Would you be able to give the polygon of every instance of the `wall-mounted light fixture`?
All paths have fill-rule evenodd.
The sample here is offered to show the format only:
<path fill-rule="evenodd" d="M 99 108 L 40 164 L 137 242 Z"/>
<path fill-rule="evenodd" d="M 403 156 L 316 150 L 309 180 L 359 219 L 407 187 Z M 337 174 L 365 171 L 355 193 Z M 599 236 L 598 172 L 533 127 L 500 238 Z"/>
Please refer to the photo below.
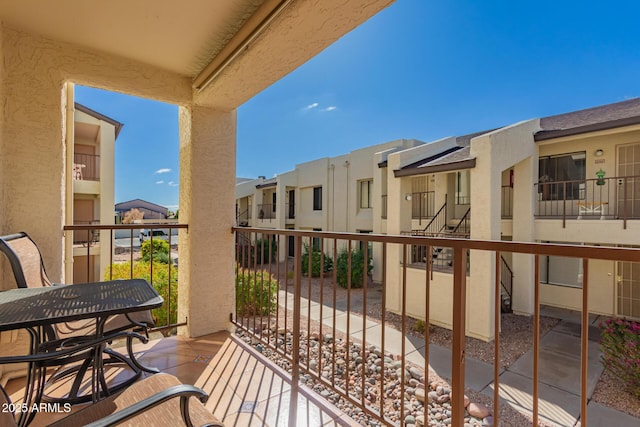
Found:
<path fill-rule="evenodd" d="M 412 200 L 412 195 L 408 193 L 405 196 L 405 200 L 410 201 Z"/>
<path fill-rule="evenodd" d="M 605 152 L 601 149 L 597 149 L 594 154 L 597 157 L 601 157 L 604 153 Z"/>

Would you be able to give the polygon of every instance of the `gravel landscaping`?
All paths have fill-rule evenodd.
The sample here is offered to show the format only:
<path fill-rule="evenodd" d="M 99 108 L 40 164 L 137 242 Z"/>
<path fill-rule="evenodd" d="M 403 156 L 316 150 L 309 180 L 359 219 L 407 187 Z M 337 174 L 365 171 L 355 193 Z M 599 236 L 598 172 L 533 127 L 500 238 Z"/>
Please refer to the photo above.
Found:
<path fill-rule="evenodd" d="M 511 314 L 502 314 L 501 323 L 500 364 L 503 369 L 508 367 L 533 346 L 533 318 Z M 364 289 L 347 290 L 339 287 L 333 287 L 330 278 L 324 279 L 303 277 L 301 291 L 302 297 L 331 306 L 336 302 L 344 304 L 348 296 L 351 301 L 351 310 L 355 313 L 363 314 Z M 621 389 L 618 381 L 605 371 L 597 384 L 592 400 L 601 404 L 640 418 L 640 400 Z M 474 338 L 466 338 L 466 356 L 493 364 L 494 348 L 493 342 L 488 343 Z M 366 315 L 371 320 L 380 321 L 382 316 L 381 287 L 370 282 L 366 291 Z M 530 425 L 530 419 L 524 417 L 506 405 L 501 405 L 500 410 L 501 425 Z M 450 330 L 431 325 L 429 333 L 431 343 L 449 348 L 452 334 Z M 292 281 L 289 277 L 289 287 L 283 285 L 287 272 L 284 264 L 280 264 L 280 269 L 272 265 L 272 273 L 281 279 L 281 288 L 292 292 Z M 542 316 L 540 326 L 541 338 L 561 320 L 554 318 Z M 417 337 L 424 337 L 423 331 L 416 327 L 416 319 L 407 318 L 406 330 L 409 335 Z M 389 326 L 401 331 L 401 316 L 386 311 L 385 320 Z M 493 399 L 468 390 L 468 395 L 476 401 L 490 407 Z M 439 379 L 445 383 L 445 379 Z M 508 420 L 514 420 L 513 424 Z M 316 331 L 320 329 L 316 326 Z"/>

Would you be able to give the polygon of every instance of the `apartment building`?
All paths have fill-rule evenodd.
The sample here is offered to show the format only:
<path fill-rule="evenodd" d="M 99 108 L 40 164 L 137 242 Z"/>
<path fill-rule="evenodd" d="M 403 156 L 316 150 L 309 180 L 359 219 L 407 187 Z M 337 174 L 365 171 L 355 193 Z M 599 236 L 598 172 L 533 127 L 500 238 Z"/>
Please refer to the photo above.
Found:
<path fill-rule="evenodd" d="M 67 192 L 66 197 L 67 209 L 67 224 L 80 225 L 100 224 L 105 225 L 114 224 L 114 164 L 115 142 L 124 124 L 76 102 L 73 114 L 73 126 L 68 130 L 67 141 L 67 159 L 68 171 L 67 176 L 71 183 L 72 192 Z M 65 265 L 66 277 L 72 277 L 74 283 L 78 283 L 101 280 L 110 261 L 109 245 L 101 245 L 100 242 L 109 242 L 109 231 L 104 232 L 77 230 L 68 234 L 65 244 Z M 74 90 L 70 86 L 69 90 L 71 97 Z"/>
<path fill-rule="evenodd" d="M 496 240 L 617 246 L 640 246 L 640 98 L 588 109 L 529 120 L 496 129 L 426 143 L 414 140 L 400 140 L 361 149 L 340 157 L 321 159 L 298 165 L 294 170 L 274 177 L 242 182 L 236 188 L 238 224 L 268 228 L 288 228 Z M 541 304 L 580 310 L 582 298 L 582 280 L 586 272 L 590 277 L 589 311 L 596 314 L 640 318 L 640 263 L 598 261 L 589 263 L 586 271 L 582 259 L 568 257 L 540 257 L 537 261 L 533 255 L 502 253 L 498 259 L 503 309 L 526 315 L 533 313 L 535 267 L 537 262 Z M 425 317 L 425 281 L 429 269 L 430 293 L 430 322 L 452 328 L 453 281 L 451 254 L 446 249 L 425 246 L 387 252 L 387 305 L 390 310 L 400 312 L 402 261 L 407 260 L 408 291 L 407 314 L 420 319 Z M 468 257 L 466 334 L 486 340 L 492 339 L 496 254 L 471 250 Z M 373 246 L 373 280 L 382 281 L 381 251 Z"/>

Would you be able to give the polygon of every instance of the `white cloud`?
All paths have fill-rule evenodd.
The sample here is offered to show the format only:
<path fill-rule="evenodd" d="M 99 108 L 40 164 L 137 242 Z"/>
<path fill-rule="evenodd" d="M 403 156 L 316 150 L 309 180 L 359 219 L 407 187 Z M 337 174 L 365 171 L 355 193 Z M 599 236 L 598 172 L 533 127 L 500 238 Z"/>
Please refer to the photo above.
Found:
<path fill-rule="evenodd" d="M 178 184 L 172 181 L 169 181 L 168 184 L 169 186 L 176 187 L 178 186 Z"/>
<path fill-rule="evenodd" d="M 333 111 L 337 109 L 337 107 L 335 106 L 331 106 L 327 107 L 323 109 L 322 110 L 322 111 L 327 112 Z"/>
<path fill-rule="evenodd" d="M 159 180 L 154 183 L 156 184 L 162 184 L 165 182 L 163 180 Z"/>
<path fill-rule="evenodd" d="M 171 169 L 169 168 L 162 168 L 155 171 L 155 174 L 161 174 L 171 172 Z"/>
<path fill-rule="evenodd" d="M 304 110 L 310 110 L 319 106 L 320 105 L 316 102 L 315 102 L 311 104 L 310 104 L 305 107 L 304 106 Z"/>

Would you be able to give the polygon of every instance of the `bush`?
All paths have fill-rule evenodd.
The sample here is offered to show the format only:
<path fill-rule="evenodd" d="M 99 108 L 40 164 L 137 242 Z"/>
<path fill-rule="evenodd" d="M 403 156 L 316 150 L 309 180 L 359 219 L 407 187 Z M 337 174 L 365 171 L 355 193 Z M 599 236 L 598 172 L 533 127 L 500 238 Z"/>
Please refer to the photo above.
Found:
<path fill-rule="evenodd" d="M 622 382 L 633 395 L 640 398 L 640 323 L 629 320 L 617 319 L 610 319 L 605 322 L 600 324 L 601 334 L 600 348 L 602 353 L 602 361 L 604 368 L 620 379 Z"/>
<path fill-rule="evenodd" d="M 170 323 L 177 323 L 178 287 L 178 272 L 177 267 L 171 266 L 171 295 L 169 295 L 169 263 L 153 262 L 153 277 L 151 277 L 151 263 L 143 261 L 134 262 L 132 272 L 131 263 L 129 261 L 121 263 L 112 264 L 105 274 L 105 280 L 110 280 L 111 276 L 113 280 L 135 278 L 144 279 L 148 281 L 164 299 L 164 305 L 151 311 L 157 327 L 167 325 L 167 315 L 168 301 L 170 301 Z"/>
<path fill-rule="evenodd" d="M 272 262 L 276 260 L 277 245 L 277 241 L 267 238 L 261 239 L 257 239 L 255 242 L 255 246 L 257 253 L 257 264 L 267 264 Z M 253 253 L 251 258 L 253 261 Z"/>
<path fill-rule="evenodd" d="M 326 272 L 332 271 L 333 267 L 333 259 L 328 255 L 324 253 L 324 260 L 320 251 L 313 251 L 311 258 L 311 277 L 319 277 L 323 266 L 324 267 L 323 271 Z M 310 257 L 309 252 L 309 246 L 305 244 L 301 262 L 301 271 L 304 276 L 308 276 L 309 272 L 309 262 Z"/>
<path fill-rule="evenodd" d="M 364 251 L 360 249 L 356 249 L 351 252 L 351 288 L 361 288 L 363 285 L 363 281 L 366 275 L 367 277 L 373 268 L 371 257 L 368 256 L 366 274 L 365 272 Z M 343 249 L 339 254 L 336 261 L 337 269 L 337 282 L 341 287 L 346 288 L 348 287 L 348 280 L 349 276 L 348 272 L 349 252 L 347 249 Z"/>
<path fill-rule="evenodd" d="M 277 280 L 269 272 L 264 270 L 258 271 L 236 267 L 236 303 L 237 315 L 241 317 L 257 315 L 267 315 L 274 312 L 276 308 L 276 296 L 279 288 Z"/>
<path fill-rule="evenodd" d="M 142 261 L 149 262 L 153 254 L 153 261 L 168 264 L 170 259 L 169 255 L 170 249 L 168 242 L 163 240 L 157 239 L 152 241 L 150 240 L 144 241 L 141 245 L 141 257 Z"/>

